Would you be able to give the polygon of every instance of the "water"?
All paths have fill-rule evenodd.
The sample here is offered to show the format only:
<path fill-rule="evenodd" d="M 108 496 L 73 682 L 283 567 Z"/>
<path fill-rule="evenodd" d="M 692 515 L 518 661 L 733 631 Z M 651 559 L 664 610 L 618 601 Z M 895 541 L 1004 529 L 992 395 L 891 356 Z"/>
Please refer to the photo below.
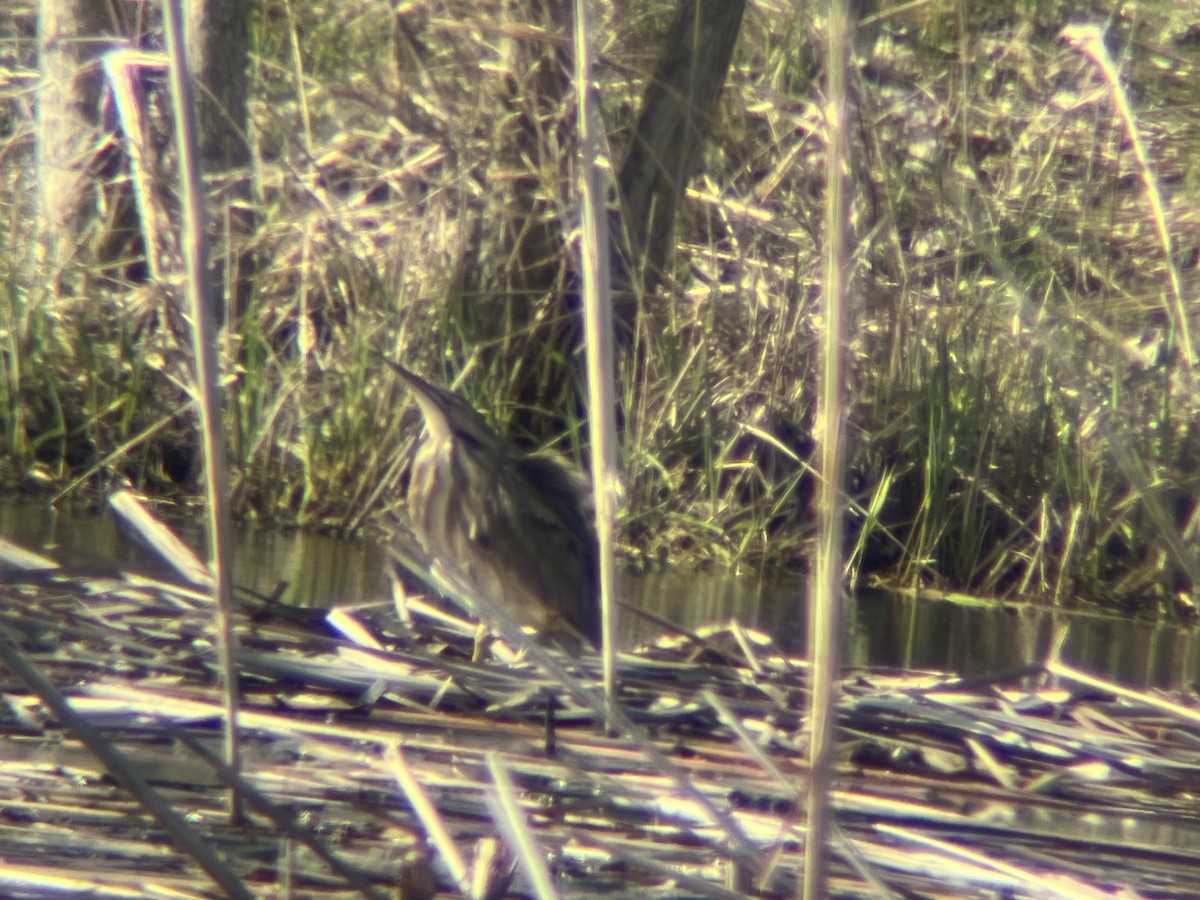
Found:
<path fill-rule="evenodd" d="M 383 549 L 366 541 L 353 541 L 326 535 L 249 523 L 236 529 L 234 548 L 236 584 L 262 594 L 272 594 L 282 580 L 287 583 L 280 600 L 299 606 L 323 606 L 391 596 L 386 571 L 387 556 Z M 68 566 L 86 566 L 114 561 L 157 577 L 172 578 L 173 571 L 122 533 L 107 512 L 52 508 L 43 502 L 27 498 L 0 498 L 0 535 L 27 548 L 46 552 Z M 202 559 L 206 556 L 202 517 L 158 509 L 154 513 L 168 524 Z"/>
<path fill-rule="evenodd" d="M 1070 626 L 1061 657 L 1069 664 L 1131 686 L 1185 687 L 1195 681 L 1200 652 L 1197 628 L 1092 614 L 1056 612 L 1031 606 L 964 606 L 946 602 L 902 598 L 879 592 L 861 592 L 846 601 L 843 660 L 846 665 L 933 669 L 973 676 L 1000 673 L 1045 658 L 1058 625 Z M 263 594 L 271 594 L 285 581 L 284 602 L 308 606 L 354 604 L 390 598 L 387 553 L 376 544 L 299 531 L 250 525 L 239 528 L 235 546 L 235 582 Z M 619 592 L 631 604 L 688 628 L 735 621 L 771 634 L 782 647 L 797 654 L 803 650 L 802 583 L 798 577 L 741 576 L 675 569 L 645 574 L 623 573 Z M 45 551 L 72 567 L 113 561 L 168 578 L 170 572 L 118 532 L 108 514 L 52 509 L 42 501 L 25 498 L 0 498 L 0 535 L 29 549 Z M 658 635 L 659 627 L 627 613 L 622 616 L 621 639 L 626 647 Z M 182 537 L 195 548 L 204 544 L 194 515 L 177 524 Z"/>

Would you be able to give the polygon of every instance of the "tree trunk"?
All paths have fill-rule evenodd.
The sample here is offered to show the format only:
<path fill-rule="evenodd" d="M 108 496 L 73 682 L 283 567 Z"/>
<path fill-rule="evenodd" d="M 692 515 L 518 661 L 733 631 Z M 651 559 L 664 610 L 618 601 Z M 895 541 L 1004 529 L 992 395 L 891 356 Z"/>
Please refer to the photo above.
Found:
<path fill-rule="evenodd" d="M 212 241 L 214 269 L 212 281 L 219 296 L 222 285 L 228 286 L 227 309 L 219 305 L 215 311 L 217 322 L 237 317 L 244 308 L 254 267 L 251 254 L 235 252 L 234 247 L 253 232 L 254 224 L 249 185 L 250 144 L 247 138 L 248 118 L 248 5 L 240 0 L 192 0 L 185 7 L 188 67 L 201 88 L 196 92 L 202 169 L 209 183 L 217 186 L 209 202 L 210 221 L 225 232 L 225 239 Z"/>
<path fill-rule="evenodd" d="M 625 299 L 614 311 L 619 331 L 632 331 L 633 296 L 651 291 L 662 278 L 673 246 L 674 225 L 686 185 L 698 165 L 704 145 L 710 133 L 718 100 L 725 82 L 745 6 L 743 0 L 680 0 L 674 20 L 665 35 L 655 72 L 648 81 L 637 126 L 620 172 L 619 183 L 623 205 L 622 222 L 613 230 L 620 252 L 614 254 L 614 295 Z"/>
<path fill-rule="evenodd" d="M 77 260 L 87 230 L 100 203 L 94 169 L 99 162 L 95 147 L 100 146 L 100 101 L 103 82 L 99 59 L 112 43 L 96 39 L 111 29 L 107 0 L 41 0 L 38 17 L 38 43 L 42 79 L 37 102 L 37 159 L 39 194 L 40 265 L 58 288 L 70 262 Z"/>

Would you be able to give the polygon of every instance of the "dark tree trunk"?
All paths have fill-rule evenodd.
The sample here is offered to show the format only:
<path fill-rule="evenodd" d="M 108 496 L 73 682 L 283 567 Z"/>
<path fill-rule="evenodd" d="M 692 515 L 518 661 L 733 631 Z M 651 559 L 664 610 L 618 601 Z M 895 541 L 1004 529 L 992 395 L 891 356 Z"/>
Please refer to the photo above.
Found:
<path fill-rule="evenodd" d="M 627 299 L 652 290 L 662 277 L 671 252 L 677 211 L 689 178 L 694 174 L 712 125 L 717 103 L 726 79 L 745 6 L 743 0 L 680 0 L 676 15 L 663 40 L 662 51 L 643 98 L 639 119 L 618 178 L 623 205 L 622 220 L 613 231 L 618 245 L 614 277 L 614 291 Z M 632 303 L 623 302 L 615 310 L 619 330 L 631 330 Z"/>
<path fill-rule="evenodd" d="M 132 33 L 136 22 L 146 28 L 147 18 L 124 20 L 107 0 L 44 0 L 39 6 L 39 62 L 42 78 L 38 99 L 37 135 L 40 237 L 46 271 L 58 287 L 73 263 L 87 273 L 104 273 L 104 280 L 122 283 L 137 282 L 156 272 L 169 251 L 144 250 L 143 232 L 151 231 L 148 247 L 172 247 L 165 232 L 165 186 L 171 182 L 164 160 L 152 158 L 151 147 L 172 142 L 172 136 L 151 136 L 148 93 L 141 89 L 149 80 L 135 70 L 130 76 L 141 109 L 137 121 L 119 117 L 114 103 L 106 100 L 102 56 L 119 44 L 139 45 L 139 35 Z M 198 90 L 203 170 L 211 176 L 238 170 L 243 174 L 223 180 L 217 207 L 225 223 L 224 210 L 247 207 L 232 201 L 248 198 L 246 172 L 250 150 L 246 140 L 248 39 L 245 4 L 237 0 L 198 0 L 187 4 L 190 66 L 204 88 Z M 130 188 L 129 142 L 138 142 L 143 209 L 139 217 Z M 249 224 L 233 218 L 233 231 L 243 233 Z M 139 133 L 124 135 L 121 129 L 140 122 Z M 154 254 L 148 265 L 138 262 L 147 251 Z M 105 131 L 118 135 L 119 140 L 101 140 Z M 110 269 L 115 260 L 122 263 L 119 271 Z"/>
<path fill-rule="evenodd" d="M 502 77 L 490 86 L 496 112 L 492 138 L 495 155 L 479 179 L 495 193 L 483 201 L 484 228 L 495 245 L 479 248 L 473 268 L 464 279 L 464 321 L 474 325 L 472 338 L 502 358 L 525 360 L 511 372 L 509 388 L 519 411 L 513 424 L 517 432 L 539 437 L 562 431 L 561 412 L 578 406 L 575 353 L 581 335 L 570 286 L 572 265 L 560 213 L 571 204 L 575 130 L 571 107 L 570 3 L 565 0 L 534 0 L 511 11 L 523 20 L 501 44 Z M 530 347 L 554 348 L 553 352 L 528 353 Z"/>
<path fill-rule="evenodd" d="M 185 7 L 189 69 L 201 87 L 196 93 L 202 167 L 206 177 L 217 186 L 210 203 L 210 215 L 215 214 L 214 225 L 229 232 L 218 237 L 232 239 L 234 247 L 222 239 L 213 240 L 215 270 L 212 283 L 218 287 L 227 284 L 232 295 L 225 298 L 230 310 L 218 307 L 215 311 L 218 322 L 239 315 L 244 308 L 254 268 L 250 254 L 234 252 L 234 248 L 253 232 L 255 225 L 251 211 L 249 183 L 250 145 L 246 133 L 248 126 L 248 5 L 240 0 L 192 0 Z"/>
<path fill-rule="evenodd" d="M 204 89 L 197 92 L 197 110 L 200 132 L 201 154 L 207 173 L 221 173 L 250 163 L 250 147 L 246 138 L 248 79 L 248 6 L 240 0 L 206 0 L 186 4 L 189 67 Z"/>
<path fill-rule="evenodd" d="M 95 171 L 98 162 L 94 148 L 99 146 L 102 73 L 99 58 L 112 44 L 97 38 L 113 30 L 106 0 L 44 0 L 39 4 L 38 39 L 41 82 L 37 102 L 37 146 L 40 259 L 50 280 L 58 287 L 72 261 L 90 262 L 80 251 L 100 203 Z"/>

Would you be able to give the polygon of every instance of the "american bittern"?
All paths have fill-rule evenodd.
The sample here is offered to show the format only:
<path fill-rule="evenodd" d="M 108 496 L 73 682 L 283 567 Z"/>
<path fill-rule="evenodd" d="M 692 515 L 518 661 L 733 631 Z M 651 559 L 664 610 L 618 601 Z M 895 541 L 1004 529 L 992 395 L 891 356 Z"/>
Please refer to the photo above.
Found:
<path fill-rule="evenodd" d="M 479 604 L 472 612 L 486 621 L 489 609 L 496 609 L 519 624 L 532 627 L 540 639 L 574 650 L 582 643 L 597 646 L 600 632 L 597 579 L 597 546 L 582 478 L 554 459 L 525 453 L 495 432 L 478 412 L 461 398 L 388 361 L 412 393 L 424 417 L 425 429 L 412 461 L 407 500 L 414 531 L 431 560 L 440 565 L 467 602 Z"/>

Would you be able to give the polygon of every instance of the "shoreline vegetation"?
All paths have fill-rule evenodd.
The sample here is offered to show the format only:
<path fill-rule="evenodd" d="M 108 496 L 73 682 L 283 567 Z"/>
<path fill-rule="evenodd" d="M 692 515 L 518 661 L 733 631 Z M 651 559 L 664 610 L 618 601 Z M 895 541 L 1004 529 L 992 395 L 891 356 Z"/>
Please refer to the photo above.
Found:
<path fill-rule="evenodd" d="M 0 378 L 5 480 L 67 498 L 94 493 L 180 576 L 167 581 L 74 565 L 0 537 L 0 660 L 9 715 L 0 720 L 9 791 L 27 800 L 7 832 L 15 891 L 198 889 L 200 875 L 233 898 L 304 890 L 321 896 L 558 895 L 629 889 L 714 896 L 996 892 L 1077 896 L 1115 890 L 1193 896 L 1197 876 L 1187 828 L 1196 725 L 1192 697 L 1128 689 L 1064 664 L 1068 606 L 1084 599 L 1189 618 L 1198 581 L 1195 180 L 1196 12 L 1123 5 L 1104 22 L 1079 20 L 1067 4 L 969 10 L 966 1 L 860 6 L 851 65 L 847 13 L 718 0 L 607 9 L 595 28 L 567 3 L 298 5 L 202 3 L 128 7 L 45 0 L 0 22 L 0 215 Z M 633 561 L 775 567 L 811 562 L 807 659 L 792 658 L 740 623 L 672 632 L 617 658 L 611 556 L 602 568 L 603 656 L 541 646 L 476 579 L 450 577 L 451 608 L 408 588 L 391 566 L 391 598 L 306 611 L 233 585 L 230 514 L 339 531 L 391 530 L 390 555 L 406 570 L 401 502 L 419 416 L 386 361 L 397 361 L 461 394 L 524 448 L 592 459 L 601 550 L 612 530 L 612 411 L 620 413 L 624 548 Z M 837 660 L 845 546 L 851 583 L 1024 599 L 1053 620 L 1046 662 L 979 678 L 844 669 Z M 138 496 L 191 498 L 203 492 L 209 542 L 206 566 Z M 476 517 L 449 551 L 427 540 L 429 587 L 454 557 L 499 546 Z M 436 502 L 472 517 L 496 500 L 487 490 L 467 503 Z M 618 403 L 607 394 L 610 336 L 619 358 Z M 587 348 L 588 421 L 578 357 Z M 842 503 L 842 436 L 850 448 Z"/>
<path fill-rule="evenodd" d="M 1200 101 L 1198 5 L 1127 4 L 1107 22 L 1101 48 L 1078 41 L 1073 5 L 1011 3 L 954 17 L 935 4 L 860 19 L 852 66 L 851 284 L 847 548 L 853 580 L 1002 597 L 1035 597 L 1192 617 L 1200 530 L 1200 391 L 1189 344 L 1200 335 Z M 232 179 L 250 185 L 247 200 L 217 204 L 215 257 L 228 301 L 221 317 L 228 453 L 235 515 L 346 532 L 383 529 L 396 515 L 416 416 L 402 387 L 377 360 L 382 353 L 457 391 L 522 445 L 583 460 L 584 445 L 569 268 L 573 235 L 573 108 L 547 102 L 543 76 L 557 46 L 547 32 L 435 2 L 397 19 L 387 3 L 336 9 L 270 7 L 251 23 L 250 163 Z M 713 125 L 678 215 L 674 249 L 660 285 L 622 308 L 618 374 L 624 502 L 618 533 L 633 563 L 771 567 L 802 565 L 811 542 L 812 444 L 824 147 L 819 88 L 823 21 L 784 4 L 762 3 L 747 11 Z M 155 495 L 183 498 L 199 492 L 189 341 L 175 286 L 148 283 L 132 237 L 102 267 L 55 273 L 37 263 L 34 132 L 35 6 L 23 7 L 5 22 L 0 97 L 0 427 L 0 484 L 86 495 L 111 471 Z M 606 24 L 599 85 L 610 153 L 622 157 L 671 7 L 639 4 Z M 235 194 L 214 178 L 214 197 Z"/>

